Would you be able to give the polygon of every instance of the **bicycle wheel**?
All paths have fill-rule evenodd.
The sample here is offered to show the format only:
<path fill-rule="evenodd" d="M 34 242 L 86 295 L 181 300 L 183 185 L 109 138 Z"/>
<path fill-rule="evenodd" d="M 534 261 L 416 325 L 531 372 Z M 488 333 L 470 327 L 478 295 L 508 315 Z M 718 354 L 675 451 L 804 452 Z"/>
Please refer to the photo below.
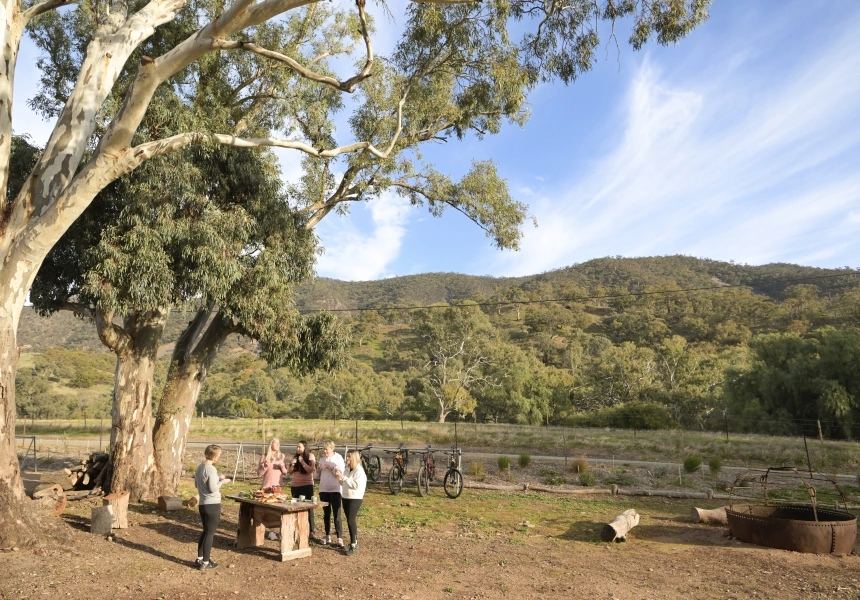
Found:
<path fill-rule="evenodd" d="M 428 473 L 425 465 L 422 465 L 419 470 L 417 476 L 417 482 L 418 492 L 420 496 L 424 497 L 428 495 L 430 490 Z"/>
<path fill-rule="evenodd" d="M 401 492 L 403 480 L 399 467 L 393 465 L 389 473 L 388 483 L 390 492 L 395 495 Z"/>
<path fill-rule="evenodd" d="M 459 470 L 455 469 L 447 470 L 443 484 L 446 495 L 450 498 L 454 499 L 458 497 L 462 492 L 464 484 L 463 477 Z"/>
<path fill-rule="evenodd" d="M 370 456 L 368 459 L 368 467 L 367 471 L 368 479 L 374 483 L 379 481 L 381 477 L 381 462 L 379 456 Z"/>

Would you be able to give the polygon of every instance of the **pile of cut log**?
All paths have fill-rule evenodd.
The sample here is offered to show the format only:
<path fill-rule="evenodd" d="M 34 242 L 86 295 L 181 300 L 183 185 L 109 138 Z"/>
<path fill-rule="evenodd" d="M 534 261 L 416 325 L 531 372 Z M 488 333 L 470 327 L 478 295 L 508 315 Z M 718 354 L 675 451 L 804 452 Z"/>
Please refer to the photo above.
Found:
<path fill-rule="evenodd" d="M 96 452 L 92 454 L 78 465 L 68 467 L 56 472 L 43 474 L 41 478 L 42 483 L 50 483 L 60 485 L 69 499 L 75 499 L 100 494 L 103 481 L 107 473 L 106 467 L 108 463 L 109 453 Z"/>

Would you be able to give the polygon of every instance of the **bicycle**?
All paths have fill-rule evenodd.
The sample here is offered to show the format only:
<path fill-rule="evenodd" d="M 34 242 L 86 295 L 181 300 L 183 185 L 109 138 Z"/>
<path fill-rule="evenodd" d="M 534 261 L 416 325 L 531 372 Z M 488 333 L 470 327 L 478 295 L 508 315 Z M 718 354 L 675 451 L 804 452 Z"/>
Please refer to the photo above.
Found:
<path fill-rule="evenodd" d="M 372 444 L 368 444 L 363 448 L 359 450 L 362 465 L 369 480 L 375 483 L 379 481 L 381 477 L 381 461 L 379 456 L 370 454 Z"/>
<path fill-rule="evenodd" d="M 461 458 L 462 452 L 457 446 L 452 446 L 451 450 L 448 454 L 450 458 L 447 471 L 444 476 L 443 485 L 446 495 L 450 498 L 455 499 L 461 495 L 464 486 L 464 482 L 461 470 Z"/>
<path fill-rule="evenodd" d="M 415 451 L 421 455 L 420 462 L 421 465 L 418 471 L 417 480 L 419 494 L 423 497 L 429 495 L 430 485 L 430 481 L 435 480 L 436 474 L 436 465 L 433 455 L 437 450 L 432 450 L 429 443 L 425 451 Z"/>
<path fill-rule="evenodd" d="M 403 448 L 402 443 L 397 450 L 385 450 L 386 453 L 393 454 L 392 466 L 389 472 L 388 483 L 390 492 L 395 495 L 399 493 L 402 489 L 403 481 L 404 477 L 408 474 L 408 449 Z"/>

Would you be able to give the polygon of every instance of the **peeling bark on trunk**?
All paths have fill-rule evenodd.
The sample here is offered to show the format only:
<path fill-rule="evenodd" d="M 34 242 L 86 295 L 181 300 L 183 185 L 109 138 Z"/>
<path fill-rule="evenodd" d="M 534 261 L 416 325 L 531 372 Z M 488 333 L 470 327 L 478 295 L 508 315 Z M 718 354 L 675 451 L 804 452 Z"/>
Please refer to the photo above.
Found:
<path fill-rule="evenodd" d="M 124 329 L 129 333 L 129 342 L 123 350 L 117 353 L 117 362 L 112 410 L 111 455 L 106 478 L 109 492 L 129 491 L 133 501 L 151 497 L 148 493 L 148 479 L 154 464 L 152 437 L 152 396 L 156 356 L 168 315 L 167 310 L 129 316 Z"/>
<path fill-rule="evenodd" d="M 39 526 L 31 507 L 28 507 L 20 474 L 20 468 L 14 444 L 15 438 L 15 403 L 14 386 L 18 357 L 18 350 L 15 331 L 11 318 L 0 319 L 0 548 L 28 546 L 39 538 Z"/>
<path fill-rule="evenodd" d="M 154 458 L 155 464 L 151 474 L 150 496 L 176 495 L 182 471 L 182 457 L 185 452 L 189 428 L 199 394 L 211 364 L 220 347 L 233 330 L 231 324 L 219 314 L 209 322 L 209 311 L 200 311 L 175 346 L 165 388 L 160 400 L 153 432 Z M 199 337 L 195 347 L 191 347 Z"/>

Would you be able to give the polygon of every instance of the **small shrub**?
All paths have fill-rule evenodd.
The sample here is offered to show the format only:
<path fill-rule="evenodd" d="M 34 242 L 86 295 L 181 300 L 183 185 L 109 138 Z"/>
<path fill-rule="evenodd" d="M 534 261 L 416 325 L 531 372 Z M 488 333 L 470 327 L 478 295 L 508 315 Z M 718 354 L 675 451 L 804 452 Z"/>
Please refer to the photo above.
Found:
<path fill-rule="evenodd" d="M 702 462 L 701 458 L 695 455 L 691 455 L 684 458 L 683 465 L 684 471 L 691 474 L 696 472 L 701 469 Z"/>
<path fill-rule="evenodd" d="M 597 481 L 596 477 L 593 473 L 588 471 L 584 471 L 579 474 L 579 479 L 580 485 L 588 487 L 595 485 Z"/>
<path fill-rule="evenodd" d="M 716 476 L 721 472 L 722 468 L 722 461 L 720 457 L 711 457 L 708 462 L 709 469 L 712 476 Z"/>
<path fill-rule="evenodd" d="M 570 468 L 571 472 L 579 474 L 585 473 L 589 472 L 589 466 L 586 458 L 584 455 L 580 455 L 573 458 Z"/>
<path fill-rule="evenodd" d="M 506 471 L 510 469 L 511 460 L 509 456 L 503 455 L 498 457 L 498 466 L 500 471 Z"/>
<path fill-rule="evenodd" d="M 485 469 L 483 462 L 474 462 L 469 465 L 468 472 L 471 476 L 476 477 L 483 477 Z"/>
<path fill-rule="evenodd" d="M 603 483 L 609 485 L 630 486 L 635 483 L 635 478 L 631 473 L 618 472 L 614 472 L 603 478 Z"/>
<path fill-rule="evenodd" d="M 564 477 L 558 476 L 550 476 L 545 479 L 546 484 L 551 485 L 562 485 L 567 483 L 567 481 Z"/>
<path fill-rule="evenodd" d="M 550 468 L 543 468 L 539 469 L 538 474 L 541 477 L 549 477 L 554 476 L 556 475 L 556 471 L 554 469 Z"/>
<path fill-rule="evenodd" d="M 519 466 L 524 469 L 529 466 L 531 459 L 530 455 L 526 453 L 521 453 L 519 456 Z"/>
<path fill-rule="evenodd" d="M 664 465 L 658 465 L 654 470 L 654 476 L 657 478 L 663 478 L 668 476 L 671 474 L 668 466 Z"/>

